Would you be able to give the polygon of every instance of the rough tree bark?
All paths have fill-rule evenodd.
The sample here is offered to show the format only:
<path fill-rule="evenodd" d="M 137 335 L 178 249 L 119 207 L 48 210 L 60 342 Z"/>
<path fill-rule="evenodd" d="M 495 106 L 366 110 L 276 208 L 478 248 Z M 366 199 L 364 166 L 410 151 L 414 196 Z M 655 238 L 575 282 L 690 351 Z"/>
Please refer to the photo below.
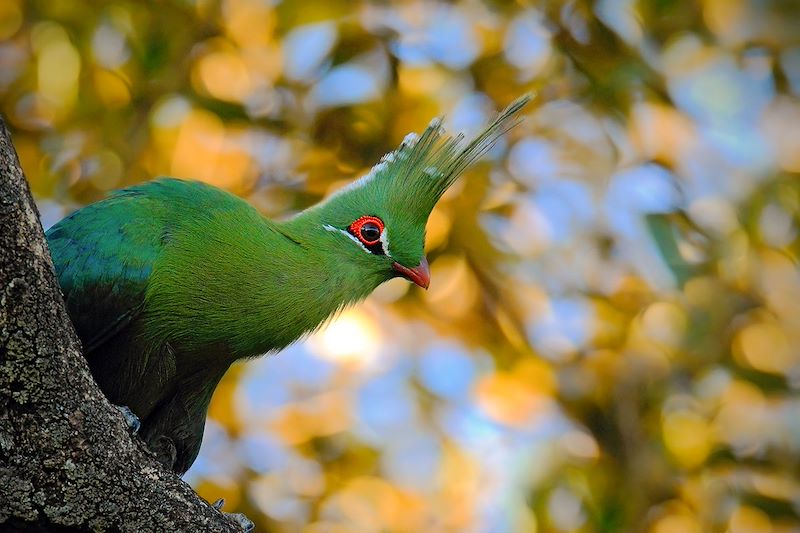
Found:
<path fill-rule="evenodd" d="M 0 116 L 0 531 L 70 531 L 74 530 L 167 531 L 241 531 L 233 521 L 199 498 L 187 484 L 156 462 L 137 437 L 132 439 L 120 413 L 108 402 L 91 377 L 63 303 L 37 212 L 4 121 Z"/>

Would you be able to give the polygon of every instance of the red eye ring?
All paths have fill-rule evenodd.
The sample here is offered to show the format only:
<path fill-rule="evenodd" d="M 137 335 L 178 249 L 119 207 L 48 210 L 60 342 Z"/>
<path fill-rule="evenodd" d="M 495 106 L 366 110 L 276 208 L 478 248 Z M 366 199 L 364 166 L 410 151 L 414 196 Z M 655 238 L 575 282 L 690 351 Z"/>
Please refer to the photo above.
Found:
<path fill-rule="evenodd" d="M 367 246 L 372 246 L 376 244 L 380 241 L 380 237 L 383 233 L 384 229 L 384 223 L 380 218 L 373 216 L 362 216 L 353 222 L 348 228 L 351 234 L 355 236 L 361 242 Z M 372 238 L 367 238 L 364 234 L 374 233 L 374 228 L 377 227 L 378 232 L 376 237 Z"/>

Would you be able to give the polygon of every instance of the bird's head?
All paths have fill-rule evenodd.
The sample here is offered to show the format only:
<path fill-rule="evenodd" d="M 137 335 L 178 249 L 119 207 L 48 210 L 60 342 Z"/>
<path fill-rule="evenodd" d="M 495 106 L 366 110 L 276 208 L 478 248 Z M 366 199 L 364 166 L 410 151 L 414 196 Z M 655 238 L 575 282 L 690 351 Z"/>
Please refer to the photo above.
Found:
<path fill-rule="evenodd" d="M 389 153 L 363 177 L 340 190 L 313 209 L 317 221 L 336 244 L 342 261 L 356 263 L 378 283 L 392 277 L 401 276 L 426 289 L 431 281 L 428 264 L 424 254 L 425 228 L 428 217 L 438 200 L 465 169 L 488 150 L 496 140 L 517 123 L 516 113 L 531 99 L 526 94 L 508 107 L 472 141 L 464 144 L 462 135 L 451 137 L 444 134 L 440 119 L 434 119 L 421 135 L 409 134 L 395 151 Z"/>

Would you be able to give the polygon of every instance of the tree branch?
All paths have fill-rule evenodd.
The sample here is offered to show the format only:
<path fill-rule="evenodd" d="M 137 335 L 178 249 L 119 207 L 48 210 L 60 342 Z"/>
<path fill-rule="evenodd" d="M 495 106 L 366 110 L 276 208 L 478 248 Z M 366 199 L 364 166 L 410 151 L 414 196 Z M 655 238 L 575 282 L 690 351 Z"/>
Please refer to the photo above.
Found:
<path fill-rule="evenodd" d="M 131 438 L 121 416 L 98 389 L 80 352 L 80 346 L 65 309 L 37 212 L 4 121 L 0 116 L 0 526 L 1 530 L 60 531 L 67 530 L 178 531 L 183 530 L 240 531 L 233 521 L 198 497 L 186 483 L 162 467 L 137 438 Z"/>

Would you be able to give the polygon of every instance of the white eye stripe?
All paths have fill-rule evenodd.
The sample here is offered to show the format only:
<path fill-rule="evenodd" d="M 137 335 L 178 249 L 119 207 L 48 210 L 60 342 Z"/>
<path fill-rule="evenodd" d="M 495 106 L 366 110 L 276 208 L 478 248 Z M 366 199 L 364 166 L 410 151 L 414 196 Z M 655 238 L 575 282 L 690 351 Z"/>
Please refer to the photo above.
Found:
<path fill-rule="evenodd" d="M 391 257 L 391 254 L 389 252 L 389 248 L 388 233 L 385 229 L 381 232 L 380 239 L 380 240 L 384 254 L 389 257 Z"/>
<path fill-rule="evenodd" d="M 328 231 L 339 232 L 347 237 L 353 241 L 361 247 L 363 251 L 367 253 L 371 253 L 359 240 L 348 232 L 344 230 L 334 227 L 328 224 L 326 224 L 322 227 Z"/>
<path fill-rule="evenodd" d="M 372 254 L 370 250 L 366 248 L 360 240 L 347 231 L 324 223 L 323 228 L 328 231 L 341 233 L 357 244 L 364 252 Z M 388 250 L 388 241 L 387 232 L 385 230 L 381 232 L 380 240 L 384 254 L 388 257 L 392 257 L 391 256 Z"/>

